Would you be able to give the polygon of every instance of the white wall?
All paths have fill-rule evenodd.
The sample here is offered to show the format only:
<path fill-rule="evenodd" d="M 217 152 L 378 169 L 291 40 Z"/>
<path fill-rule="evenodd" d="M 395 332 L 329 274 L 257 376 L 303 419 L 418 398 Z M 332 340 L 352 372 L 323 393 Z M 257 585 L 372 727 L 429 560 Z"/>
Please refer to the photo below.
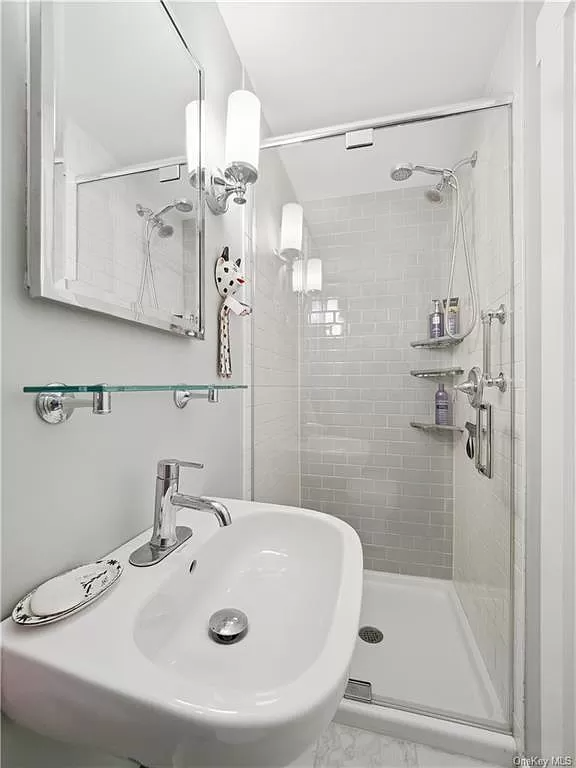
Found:
<path fill-rule="evenodd" d="M 24 291 L 25 245 L 25 8 L 23 3 L 2 3 L 2 215 L 2 347 L 3 475 L 2 498 L 2 612 L 5 617 L 20 596 L 40 582 L 72 566 L 104 554 L 152 524 L 155 466 L 164 455 L 205 461 L 205 471 L 183 473 L 183 491 L 236 497 L 242 494 L 242 395 L 237 392 L 224 393 L 217 407 L 204 401 L 192 402 L 182 411 L 175 408 L 169 393 L 121 394 L 113 397 L 113 414 L 98 418 L 86 410 L 77 412 L 68 424 L 51 428 L 36 417 L 32 396 L 22 394 L 22 385 L 60 381 L 76 383 L 104 381 L 115 383 L 212 382 L 216 380 L 216 329 L 218 298 L 212 279 L 213 263 L 225 244 L 234 252 L 242 253 L 242 210 L 234 204 L 224 217 L 207 216 L 206 249 L 206 342 L 191 341 L 112 319 L 29 298 Z M 222 161 L 227 95 L 242 84 L 242 68 L 215 4 L 177 4 L 176 11 L 191 47 L 206 70 L 206 97 L 213 121 L 207 149 L 211 162 Z M 33 755 L 35 738 L 11 729 L 4 741 L 3 764 L 16 768 L 36 768 L 41 753 L 43 765 L 97 767 L 114 761 L 41 741 Z M 242 378 L 242 331 L 232 319 L 234 380 L 237 384 Z"/>

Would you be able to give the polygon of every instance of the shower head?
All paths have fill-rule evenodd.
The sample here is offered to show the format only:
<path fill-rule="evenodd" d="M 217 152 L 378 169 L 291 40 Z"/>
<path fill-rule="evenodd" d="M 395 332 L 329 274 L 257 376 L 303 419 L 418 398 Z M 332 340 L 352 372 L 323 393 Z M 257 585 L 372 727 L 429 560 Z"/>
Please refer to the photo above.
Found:
<path fill-rule="evenodd" d="M 154 213 L 150 208 L 145 207 L 140 204 L 136 205 L 137 214 L 147 222 L 147 226 L 151 225 L 151 233 L 156 227 L 159 238 L 170 238 L 174 233 L 174 227 L 164 222 L 162 216 L 169 211 L 174 209 L 181 213 L 190 213 L 193 209 L 193 203 L 189 200 L 185 198 L 180 198 L 172 201 Z"/>
<path fill-rule="evenodd" d="M 444 199 L 444 193 L 447 187 L 451 188 L 453 185 L 449 176 L 444 174 L 441 180 L 435 185 L 427 189 L 424 194 L 429 201 L 433 203 L 441 203 Z"/>
<path fill-rule="evenodd" d="M 149 208 L 142 206 L 139 202 L 136 205 L 136 211 L 138 216 L 147 219 L 153 215 L 153 211 Z"/>
<path fill-rule="evenodd" d="M 397 181 L 404 181 L 411 177 L 414 171 L 414 167 L 412 163 L 402 163 L 397 165 L 391 169 L 390 174 L 392 180 Z"/>
<path fill-rule="evenodd" d="M 172 236 L 174 232 L 174 228 L 171 225 L 162 223 L 158 224 L 158 236 L 161 238 L 168 238 Z"/>
<path fill-rule="evenodd" d="M 407 180 L 412 176 L 414 172 L 421 172 L 442 177 L 439 184 L 427 191 L 426 195 L 432 202 L 439 202 L 442 198 L 441 194 L 447 184 L 453 186 L 453 180 L 455 176 L 455 172 L 464 165 L 469 165 L 474 168 L 477 161 L 478 154 L 475 150 L 471 156 L 460 161 L 452 168 L 415 164 L 408 162 L 401 163 L 393 167 L 390 172 L 391 179 L 397 182 L 402 182 Z"/>
<path fill-rule="evenodd" d="M 429 201 L 434 203 L 438 203 L 442 202 L 443 198 L 442 192 L 443 188 L 443 184 L 439 184 L 429 188 L 425 193 L 425 196 Z"/>
<path fill-rule="evenodd" d="M 181 213 L 188 213 L 193 210 L 193 206 L 192 202 L 185 198 L 181 198 L 172 201 L 157 211 L 153 216 L 159 217 L 171 210 L 175 209 Z"/>
<path fill-rule="evenodd" d="M 176 210 L 182 213 L 190 213 L 193 209 L 193 205 L 191 201 L 187 199 L 183 198 L 184 199 L 179 199 L 174 201 L 174 206 Z"/>

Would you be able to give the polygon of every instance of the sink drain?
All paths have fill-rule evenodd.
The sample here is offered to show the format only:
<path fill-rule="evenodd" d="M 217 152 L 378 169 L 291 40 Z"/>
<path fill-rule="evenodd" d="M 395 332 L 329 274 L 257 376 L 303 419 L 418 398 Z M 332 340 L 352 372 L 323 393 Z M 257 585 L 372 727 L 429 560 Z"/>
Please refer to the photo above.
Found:
<path fill-rule="evenodd" d="M 245 613 L 237 609 L 223 609 L 213 614 L 209 621 L 209 633 L 214 641 L 223 644 L 232 644 L 242 639 L 246 634 L 248 630 L 248 619 Z"/>
<path fill-rule="evenodd" d="M 365 642 L 370 644 L 374 644 L 379 643 L 383 640 L 383 634 L 378 628 L 371 626 L 364 626 L 359 629 L 358 636 Z"/>

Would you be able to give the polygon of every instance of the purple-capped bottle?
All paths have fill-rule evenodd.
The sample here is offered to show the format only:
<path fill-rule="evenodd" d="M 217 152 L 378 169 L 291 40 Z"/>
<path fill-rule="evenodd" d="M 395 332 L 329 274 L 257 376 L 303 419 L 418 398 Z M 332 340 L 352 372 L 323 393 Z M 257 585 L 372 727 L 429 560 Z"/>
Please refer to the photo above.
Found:
<path fill-rule="evenodd" d="M 435 423 L 438 425 L 446 426 L 450 424 L 450 402 L 448 393 L 445 390 L 444 383 L 439 383 L 437 391 L 435 395 Z"/>
<path fill-rule="evenodd" d="M 434 305 L 434 311 L 429 316 L 429 337 L 432 339 L 444 337 L 444 313 L 442 309 L 442 303 L 438 298 L 433 301 Z"/>

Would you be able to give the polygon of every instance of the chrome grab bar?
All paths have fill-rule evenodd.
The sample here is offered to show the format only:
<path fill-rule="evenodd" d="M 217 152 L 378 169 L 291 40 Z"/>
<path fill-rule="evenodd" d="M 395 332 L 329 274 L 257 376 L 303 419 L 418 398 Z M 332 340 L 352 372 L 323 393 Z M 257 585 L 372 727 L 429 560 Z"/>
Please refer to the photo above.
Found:
<path fill-rule="evenodd" d="M 505 392 L 507 385 L 504 374 L 501 372 L 495 377 L 491 375 L 491 326 L 493 320 L 496 319 L 503 325 L 506 321 L 506 310 L 502 303 L 496 310 L 488 310 L 481 313 L 481 318 L 483 329 L 483 385 L 490 387 L 497 387 L 500 392 Z"/>
<path fill-rule="evenodd" d="M 492 478 L 492 405 L 485 403 L 480 403 L 476 408 L 476 454 L 475 467 L 479 473 L 489 478 Z M 484 419 L 482 414 L 485 414 L 485 426 L 483 423 Z"/>

